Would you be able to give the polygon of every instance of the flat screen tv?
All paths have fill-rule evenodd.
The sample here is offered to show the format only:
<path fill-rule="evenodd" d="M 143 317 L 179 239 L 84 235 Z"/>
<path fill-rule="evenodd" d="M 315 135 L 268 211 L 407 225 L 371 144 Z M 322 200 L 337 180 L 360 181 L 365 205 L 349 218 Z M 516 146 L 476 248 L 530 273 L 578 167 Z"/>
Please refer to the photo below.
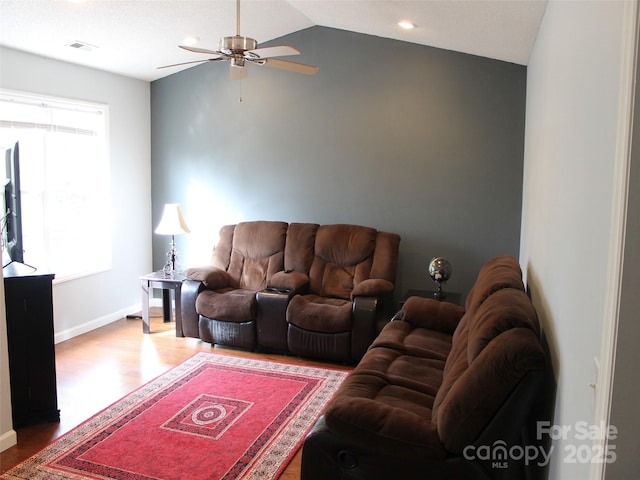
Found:
<path fill-rule="evenodd" d="M 24 263 L 23 250 L 22 223 L 22 217 L 20 185 L 19 145 L 17 141 L 15 144 L 4 148 L 5 169 L 4 192 L 2 199 L 2 246 L 3 268 L 13 262 Z"/>

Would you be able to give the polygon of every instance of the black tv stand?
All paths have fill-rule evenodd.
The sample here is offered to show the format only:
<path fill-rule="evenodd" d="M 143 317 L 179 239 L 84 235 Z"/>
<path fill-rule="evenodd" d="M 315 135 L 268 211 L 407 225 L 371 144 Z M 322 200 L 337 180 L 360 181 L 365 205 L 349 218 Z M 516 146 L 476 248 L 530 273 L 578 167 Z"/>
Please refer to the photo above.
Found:
<path fill-rule="evenodd" d="M 59 421 L 60 417 L 58 409 L 55 360 L 52 289 L 53 274 L 37 274 L 35 269 L 17 262 L 13 262 L 3 269 L 4 279 L 10 380 L 13 424 L 15 428 L 36 423 Z"/>

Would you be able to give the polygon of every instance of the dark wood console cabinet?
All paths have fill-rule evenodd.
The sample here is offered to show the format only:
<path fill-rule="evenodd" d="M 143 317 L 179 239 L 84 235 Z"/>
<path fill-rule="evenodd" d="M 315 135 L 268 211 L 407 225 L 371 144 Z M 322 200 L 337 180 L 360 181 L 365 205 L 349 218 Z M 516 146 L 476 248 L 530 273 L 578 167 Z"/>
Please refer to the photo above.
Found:
<path fill-rule="evenodd" d="M 36 423 L 60 421 L 57 398 L 53 320 L 52 284 L 54 274 L 33 274 L 29 275 L 8 276 L 4 277 L 7 330 L 12 410 L 14 428 Z"/>

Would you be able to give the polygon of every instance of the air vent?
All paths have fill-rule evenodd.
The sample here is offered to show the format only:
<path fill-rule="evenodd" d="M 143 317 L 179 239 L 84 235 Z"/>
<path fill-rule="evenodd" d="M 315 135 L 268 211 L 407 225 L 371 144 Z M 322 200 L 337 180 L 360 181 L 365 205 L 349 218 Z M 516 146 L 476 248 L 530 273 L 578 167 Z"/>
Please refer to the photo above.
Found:
<path fill-rule="evenodd" d="M 99 47 L 80 41 L 77 40 L 73 42 L 66 45 L 68 47 L 89 52 Z"/>

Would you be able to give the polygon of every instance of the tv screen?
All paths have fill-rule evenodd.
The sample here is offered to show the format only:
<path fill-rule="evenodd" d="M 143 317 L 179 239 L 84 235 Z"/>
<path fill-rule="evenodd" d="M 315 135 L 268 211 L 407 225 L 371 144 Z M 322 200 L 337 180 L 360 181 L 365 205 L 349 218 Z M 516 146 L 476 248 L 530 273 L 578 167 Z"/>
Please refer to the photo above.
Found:
<path fill-rule="evenodd" d="M 4 148 L 5 166 L 4 194 L 2 201 L 2 245 L 3 267 L 7 266 L 10 262 L 17 262 L 24 263 L 23 252 L 21 200 L 20 191 L 19 144 L 17 141 L 15 144 Z"/>

